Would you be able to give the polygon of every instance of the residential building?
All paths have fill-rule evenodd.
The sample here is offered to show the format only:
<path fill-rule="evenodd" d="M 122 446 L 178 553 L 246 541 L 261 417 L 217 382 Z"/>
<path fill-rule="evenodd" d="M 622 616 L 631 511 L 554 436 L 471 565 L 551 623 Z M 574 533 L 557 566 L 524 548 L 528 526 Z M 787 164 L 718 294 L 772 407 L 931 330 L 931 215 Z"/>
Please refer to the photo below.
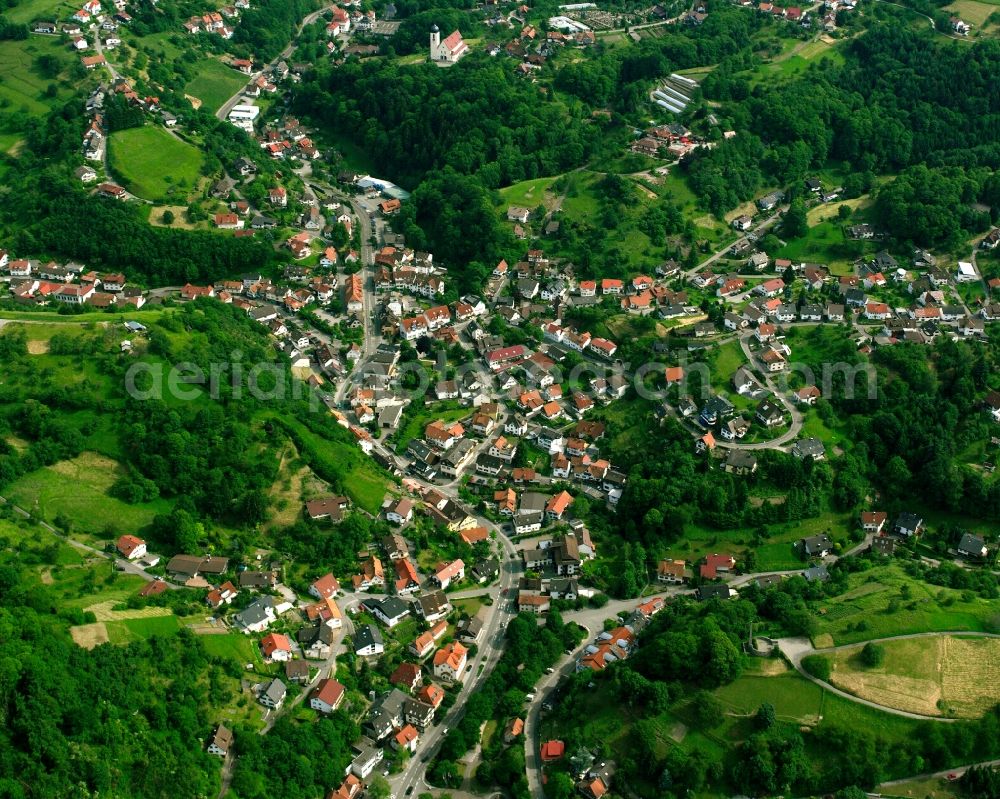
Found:
<path fill-rule="evenodd" d="M 346 692 L 344 686 L 334 679 L 328 678 L 320 680 L 310 697 L 310 707 L 324 714 L 328 714 L 338 709 L 342 703 Z"/>
<path fill-rule="evenodd" d="M 354 639 L 355 654 L 362 656 L 372 656 L 381 655 L 384 651 L 384 643 L 380 631 L 375 627 L 369 624 L 359 628 L 355 634 Z"/>
<path fill-rule="evenodd" d="M 445 681 L 452 682 L 457 682 L 463 679 L 467 663 L 468 650 L 461 644 L 457 642 L 452 642 L 438 650 L 434 657 L 433 666 L 435 676 Z"/>

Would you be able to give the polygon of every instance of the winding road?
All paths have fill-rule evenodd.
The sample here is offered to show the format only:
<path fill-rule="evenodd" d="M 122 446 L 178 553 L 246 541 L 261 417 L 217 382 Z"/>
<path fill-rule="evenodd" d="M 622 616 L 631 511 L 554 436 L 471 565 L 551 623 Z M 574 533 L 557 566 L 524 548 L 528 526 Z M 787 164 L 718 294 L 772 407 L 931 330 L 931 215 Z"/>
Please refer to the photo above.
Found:
<path fill-rule="evenodd" d="M 242 87 L 233 95 L 214 113 L 219 120 L 225 120 L 233 107 L 239 103 L 243 96 L 247 85 L 266 70 L 271 68 L 281 60 L 289 58 L 294 51 L 297 40 L 306 26 L 312 23 L 331 8 L 331 3 L 326 5 L 304 17 L 288 46 L 277 56 L 265 65 L 248 76 L 247 84 Z"/>
<path fill-rule="evenodd" d="M 802 665 L 802 660 L 809 655 L 818 654 L 824 655 L 857 647 L 864 643 L 881 643 L 893 641 L 945 636 L 954 636 L 988 638 L 1000 638 L 1000 634 L 966 631 L 935 631 L 900 635 L 820 649 L 816 649 L 808 638 L 790 638 L 778 639 L 776 643 L 782 654 L 799 674 L 824 689 L 846 699 L 886 713 L 912 719 L 952 723 L 960 719 L 915 713 L 894 708 L 865 699 L 835 687 L 830 683 L 813 676 Z"/>

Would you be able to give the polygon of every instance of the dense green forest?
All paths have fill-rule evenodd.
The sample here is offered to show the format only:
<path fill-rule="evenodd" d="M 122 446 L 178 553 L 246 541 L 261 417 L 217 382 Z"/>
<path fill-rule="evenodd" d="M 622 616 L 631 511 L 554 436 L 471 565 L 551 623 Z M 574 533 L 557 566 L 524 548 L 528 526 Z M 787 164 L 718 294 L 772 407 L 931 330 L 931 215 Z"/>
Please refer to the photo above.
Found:
<path fill-rule="evenodd" d="M 386 176 L 412 187 L 430 172 L 449 166 L 465 176 L 475 174 L 486 188 L 496 188 L 525 179 L 554 174 L 579 165 L 594 152 L 601 129 L 572 116 L 567 106 L 515 75 L 514 64 L 474 54 L 450 69 L 402 67 L 390 60 L 350 61 L 335 71 L 324 68 L 296 94 L 296 108 L 337 133 L 352 138 L 381 164 Z"/>
<path fill-rule="evenodd" d="M 751 74 L 733 64 L 704 82 L 706 98 L 727 101 L 726 110 L 747 142 L 730 141 L 711 151 L 700 151 L 687 162 L 693 189 L 718 213 L 752 197 L 765 176 L 782 184 L 797 182 L 830 159 L 846 163 L 858 173 L 888 173 L 923 164 L 929 171 L 905 175 L 877 212 L 894 236 L 923 245 L 951 244 L 962 228 L 980 230 L 988 220 L 971 214 L 965 206 L 978 199 L 995 207 L 1000 199 L 1000 178 L 991 173 L 1000 167 L 1000 144 L 993 132 L 1000 123 L 1000 94 L 994 77 L 1000 67 L 1000 42 L 989 38 L 964 47 L 896 24 L 879 24 L 842 47 L 845 63 L 839 67 L 828 60 L 794 80 L 766 82 L 751 89 Z M 919 212 L 923 204 L 932 210 L 926 214 Z"/>
<path fill-rule="evenodd" d="M 302 445 L 300 449 L 315 471 L 339 493 L 350 493 L 349 476 L 355 468 L 375 469 L 353 445 L 353 440 L 308 394 L 302 383 L 294 382 L 285 363 L 276 360 L 263 328 L 236 309 L 202 299 L 151 322 L 145 360 L 154 374 L 162 367 L 166 387 L 168 364 L 194 364 L 208 377 L 215 365 L 223 366 L 214 400 L 209 386 L 181 386 L 193 395 L 181 402 L 167 393 L 162 398 L 132 399 L 126 392 L 129 359 L 114 352 L 101 331 L 73 338 L 55 336 L 50 351 L 53 355 L 87 359 L 91 367 L 73 383 L 51 369 L 38 372 L 29 364 L 24 333 L 15 328 L 0 335 L 0 351 L 7 370 L 0 392 L 0 425 L 30 442 L 22 453 L 0 439 L 0 487 L 41 467 L 78 455 L 85 447 L 80 425 L 65 424 L 65 413 L 82 411 L 87 419 L 114 413 L 117 446 L 130 471 L 115 484 L 113 492 L 127 502 L 149 501 L 160 495 L 175 500 L 174 513 L 156 520 L 149 534 L 169 551 L 192 550 L 217 541 L 201 520 L 252 530 L 267 518 L 269 503 L 267 490 L 275 479 L 280 446 L 299 435 L 322 443 L 321 452 Z M 254 366 L 266 364 L 256 385 L 271 395 L 256 396 L 248 390 Z M 140 392 L 152 387 L 141 374 L 134 379 Z"/>
<path fill-rule="evenodd" d="M 14 799 L 33 797 L 116 797 L 142 799 L 209 796 L 218 792 L 218 761 L 204 752 L 203 741 L 213 732 L 208 716 L 213 701 L 211 673 L 225 665 L 208 657 L 198 637 L 183 630 L 175 636 L 122 646 L 106 645 L 88 652 L 71 641 L 64 621 L 57 616 L 59 602 L 28 572 L 30 554 L 23 549 L 17 554 L 7 550 L 0 559 L 0 747 L 0 795 Z"/>

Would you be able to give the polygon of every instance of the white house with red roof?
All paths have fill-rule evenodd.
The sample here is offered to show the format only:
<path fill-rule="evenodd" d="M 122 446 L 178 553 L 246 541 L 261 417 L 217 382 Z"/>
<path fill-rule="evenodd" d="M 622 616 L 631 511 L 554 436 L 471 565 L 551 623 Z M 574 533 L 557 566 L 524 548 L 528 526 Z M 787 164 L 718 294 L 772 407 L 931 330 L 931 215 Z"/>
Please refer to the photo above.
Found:
<path fill-rule="evenodd" d="M 122 535 L 117 541 L 116 545 L 119 552 L 123 557 L 129 560 L 134 560 L 145 556 L 147 551 L 146 544 L 142 539 L 132 535 Z"/>
<path fill-rule="evenodd" d="M 340 586 L 338 580 L 330 572 L 314 581 L 310 587 L 309 592 L 313 596 L 321 600 L 335 597 L 340 590 Z"/>
<path fill-rule="evenodd" d="M 310 698 L 310 708 L 326 714 L 331 713 L 339 707 L 345 697 L 345 687 L 336 680 L 331 678 L 320 680 Z"/>
<path fill-rule="evenodd" d="M 265 659 L 270 662 L 283 661 L 289 661 L 292 657 L 292 650 L 290 641 L 288 637 L 279 633 L 270 633 L 261 640 L 260 646 Z"/>
<path fill-rule="evenodd" d="M 457 682 L 461 680 L 464 674 L 467 663 L 467 656 L 468 650 L 461 644 L 457 642 L 452 642 L 438 650 L 434 658 L 434 673 L 438 678 L 450 682 Z"/>
<path fill-rule="evenodd" d="M 460 32 L 456 29 L 442 41 L 440 37 L 440 31 L 436 23 L 430 30 L 430 60 L 434 62 L 450 64 L 457 62 L 469 52 L 468 46 L 464 41 Z"/>
<path fill-rule="evenodd" d="M 433 577 L 434 582 L 437 583 L 442 590 L 447 589 L 451 583 L 461 581 L 465 575 L 464 569 L 465 565 L 462 559 L 458 559 L 449 563 L 443 563 L 439 565 Z"/>

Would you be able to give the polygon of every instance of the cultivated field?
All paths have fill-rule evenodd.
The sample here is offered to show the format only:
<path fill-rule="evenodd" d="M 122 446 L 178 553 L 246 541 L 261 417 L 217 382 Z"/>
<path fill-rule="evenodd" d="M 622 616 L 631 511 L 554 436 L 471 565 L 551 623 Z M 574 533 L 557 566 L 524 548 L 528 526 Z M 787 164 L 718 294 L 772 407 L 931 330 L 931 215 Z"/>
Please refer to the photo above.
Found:
<path fill-rule="evenodd" d="M 973 33 L 978 28 L 982 28 L 987 19 L 994 13 L 1000 10 L 1000 6 L 974 0 L 956 0 L 950 4 L 944 7 L 943 11 L 950 12 L 974 26 Z"/>
<path fill-rule="evenodd" d="M 129 191 L 144 199 L 162 201 L 172 197 L 181 200 L 188 196 L 199 180 L 202 157 L 198 149 L 178 139 L 161 127 L 145 126 L 114 132 L 109 139 L 109 156 L 111 169 Z"/>
<path fill-rule="evenodd" d="M 831 682 L 836 686 L 857 696 L 889 707 L 930 716 L 942 715 L 968 717 L 978 716 L 1000 701 L 1000 686 L 996 680 L 1000 669 L 1000 639 L 981 639 L 942 636 L 937 637 L 884 642 L 885 658 L 882 666 L 871 668 L 864 666 L 859 657 L 861 647 L 840 651 L 834 655 Z"/>
<path fill-rule="evenodd" d="M 88 650 L 94 648 L 99 645 L 110 641 L 107 629 L 103 622 L 75 626 L 70 628 L 70 633 L 73 640 L 77 645 Z"/>
<path fill-rule="evenodd" d="M 93 613 L 98 621 L 119 621 L 135 619 L 147 619 L 157 617 L 169 616 L 173 613 L 169 608 L 154 606 L 139 609 L 121 610 L 113 610 L 118 602 L 111 600 L 98 603 L 85 608 L 85 610 Z"/>

